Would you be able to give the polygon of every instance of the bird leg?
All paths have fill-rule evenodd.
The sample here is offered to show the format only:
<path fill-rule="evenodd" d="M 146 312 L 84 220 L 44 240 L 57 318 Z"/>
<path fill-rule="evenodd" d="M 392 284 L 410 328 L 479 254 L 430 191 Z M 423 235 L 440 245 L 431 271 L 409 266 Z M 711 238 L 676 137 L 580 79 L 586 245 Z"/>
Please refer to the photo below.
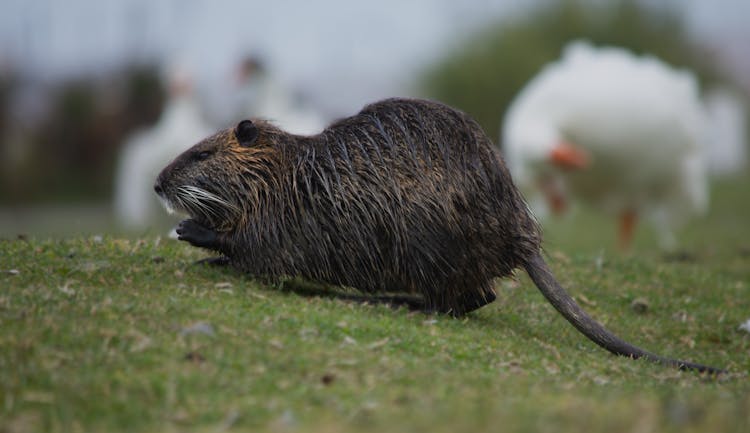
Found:
<path fill-rule="evenodd" d="M 637 222 L 637 212 L 631 209 L 626 209 L 620 214 L 619 221 L 619 246 L 622 251 L 626 251 L 630 249 L 632 242 L 635 226 Z"/>
<path fill-rule="evenodd" d="M 547 203 L 553 214 L 558 215 L 562 215 L 567 209 L 567 200 L 561 186 L 553 176 L 546 176 L 539 181 L 540 188 L 546 199 Z"/>

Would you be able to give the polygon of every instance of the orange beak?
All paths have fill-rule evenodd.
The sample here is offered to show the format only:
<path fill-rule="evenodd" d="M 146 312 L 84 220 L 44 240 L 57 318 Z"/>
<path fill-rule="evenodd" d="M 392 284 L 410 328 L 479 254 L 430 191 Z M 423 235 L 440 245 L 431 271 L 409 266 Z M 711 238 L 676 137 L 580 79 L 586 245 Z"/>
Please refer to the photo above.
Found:
<path fill-rule="evenodd" d="M 564 169 L 574 170 L 578 170 L 586 168 L 590 165 L 591 159 L 589 155 L 585 150 L 581 149 L 575 145 L 564 141 L 561 141 L 553 148 L 549 155 L 549 157 L 552 163 Z"/>

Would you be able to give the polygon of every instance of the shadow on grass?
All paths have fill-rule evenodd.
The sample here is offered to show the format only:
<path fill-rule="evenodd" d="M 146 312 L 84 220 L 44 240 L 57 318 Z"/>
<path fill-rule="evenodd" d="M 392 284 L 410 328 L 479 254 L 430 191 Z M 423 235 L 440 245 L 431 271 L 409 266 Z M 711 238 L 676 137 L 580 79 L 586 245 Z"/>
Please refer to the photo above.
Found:
<path fill-rule="evenodd" d="M 424 300 L 421 296 L 406 294 L 390 294 L 386 295 L 376 294 L 368 294 L 357 292 L 356 289 L 330 285 L 307 280 L 299 277 L 291 277 L 278 280 L 267 278 L 248 276 L 231 268 L 229 264 L 229 259 L 225 257 L 212 257 L 193 262 L 193 266 L 205 267 L 212 269 L 226 269 L 226 273 L 232 274 L 238 277 L 249 277 L 263 285 L 274 289 L 279 292 L 293 293 L 303 297 L 314 297 L 340 300 L 359 304 L 382 305 L 395 309 L 406 308 L 410 311 L 430 313 L 426 309 Z"/>

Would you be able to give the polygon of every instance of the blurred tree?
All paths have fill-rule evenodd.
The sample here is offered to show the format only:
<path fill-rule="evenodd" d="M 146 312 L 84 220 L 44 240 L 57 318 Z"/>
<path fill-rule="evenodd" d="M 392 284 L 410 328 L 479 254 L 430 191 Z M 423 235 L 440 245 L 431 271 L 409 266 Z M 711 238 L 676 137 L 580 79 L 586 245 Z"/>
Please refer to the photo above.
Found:
<path fill-rule="evenodd" d="M 165 93 L 156 67 L 150 65 L 142 66 L 129 66 L 106 77 L 83 77 L 62 83 L 56 87 L 50 98 L 50 111 L 48 116 L 26 133 L 23 139 L 31 149 L 29 161 L 22 169 L 14 171 L 15 179 L 4 179 L 0 186 L 0 203 L 14 204 L 44 201 L 58 201 L 105 199 L 111 194 L 114 164 L 120 145 L 133 130 L 156 122 L 164 103 Z"/>
<path fill-rule="evenodd" d="M 651 54 L 675 66 L 691 68 L 704 80 L 714 80 L 718 74 L 706 56 L 690 40 L 681 20 L 675 11 L 644 6 L 636 0 L 617 0 L 602 2 L 579 0 L 563 0 L 558 2 L 547 2 L 521 17 L 496 23 L 470 37 L 467 42 L 426 71 L 423 91 L 426 95 L 460 108 L 475 117 L 489 135 L 496 140 L 501 121 L 507 107 L 526 82 L 530 79 L 547 63 L 559 58 L 563 46 L 573 39 L 586 39 L 597 45 L 614 45 L 628 48 L 639 54 Z"/>
<path fill-rule="evenodd" d="M 10 101 L 13 88 L 14 77 L 10 74 L 5 74 L 0 71 L 0 139 L 5 137 L 7 126 L 7 120 L 9 108 L 9 101 Z"/>
<path fill-rule="evenodd" d="M 37 175 L 32 185 L 37 185 L 38 191 L 28 191 L 27 194 L 51 197 L 58 196 L 62 199 L 69 199 L 80 191 L 85 194 L 90 192 L 89 188 L 94 179 L 87 179 L 92 171 L 95 171 L 95 159 L 90 156 L 88 150 L 96 146 L 95 139 L 90 133 L 96 120 L 97 103 L 95 90 L 88 80 L 78 80 L 62 86 L 55 100 L 51 117 L 35 131 L 34 159 L 38 162 L 35 166 Z"/>
<path fill-rule="evenodd" d="M 125 91 L 126 99 L 123 109 L 126 113 L 129 113 L 129 123 L 126 128 L 129 130 L 139 126 L 152 124 L 157 121 L 163 107 L 166 96 L 165 88 L 161 81 L 158 69 L 153 65 L 130 68 L 126 73 L 127 87 Z"/>

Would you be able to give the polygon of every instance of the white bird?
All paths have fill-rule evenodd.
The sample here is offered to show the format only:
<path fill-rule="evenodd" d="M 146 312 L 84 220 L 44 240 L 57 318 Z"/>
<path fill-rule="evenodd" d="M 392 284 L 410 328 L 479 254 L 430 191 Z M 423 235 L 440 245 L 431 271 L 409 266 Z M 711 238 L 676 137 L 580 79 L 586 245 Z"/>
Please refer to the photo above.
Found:
<path fill-rule="evenodd" d="M 162 207 L 153 191 L 153 184 L 160 170 L 176 156 L 211 133 L 211 129 L 204 121 L 192 90 L 190 79 L 181 71 L 176 71 L 169 78 L 169 96 L 165 107 L 156 125 L 150 129 L 136 132 L 130 136 L 121 151 L 115 181 L 115 194 L 114 207 L 116 220 L 124 227 L 131 230 L 147 228 L 154 225 L 156 219 L 162 212 L 157 211 Z"/>
<path fill-rule="evenodd" d="M 707 183 L 701 149 L 705 133 L 705 117 L 695 76 L 688 71 L 675 69 L 653 57 L 639 57 L 623 49 L 610 47 L 595 48 L 588 43 L 577 41 L 566 46 L 561 59 L 548 65 L 526 85 L 511 105 L 504 120 L 502 141 L 506 159 L 515 182 L 527 193 L 541 190 L 553 212 L 563 212 L 572 196 L 619 217 L 621 247 L 629 247 L 637 217 L 642 216 L 653 222 L 662 247 L 669 248 L 675 245 L 673 231 L 690 216 L 704 212 L 708 201 Z M 539 211 L 539 201 L 532 201 L 532 207 Z"/>

